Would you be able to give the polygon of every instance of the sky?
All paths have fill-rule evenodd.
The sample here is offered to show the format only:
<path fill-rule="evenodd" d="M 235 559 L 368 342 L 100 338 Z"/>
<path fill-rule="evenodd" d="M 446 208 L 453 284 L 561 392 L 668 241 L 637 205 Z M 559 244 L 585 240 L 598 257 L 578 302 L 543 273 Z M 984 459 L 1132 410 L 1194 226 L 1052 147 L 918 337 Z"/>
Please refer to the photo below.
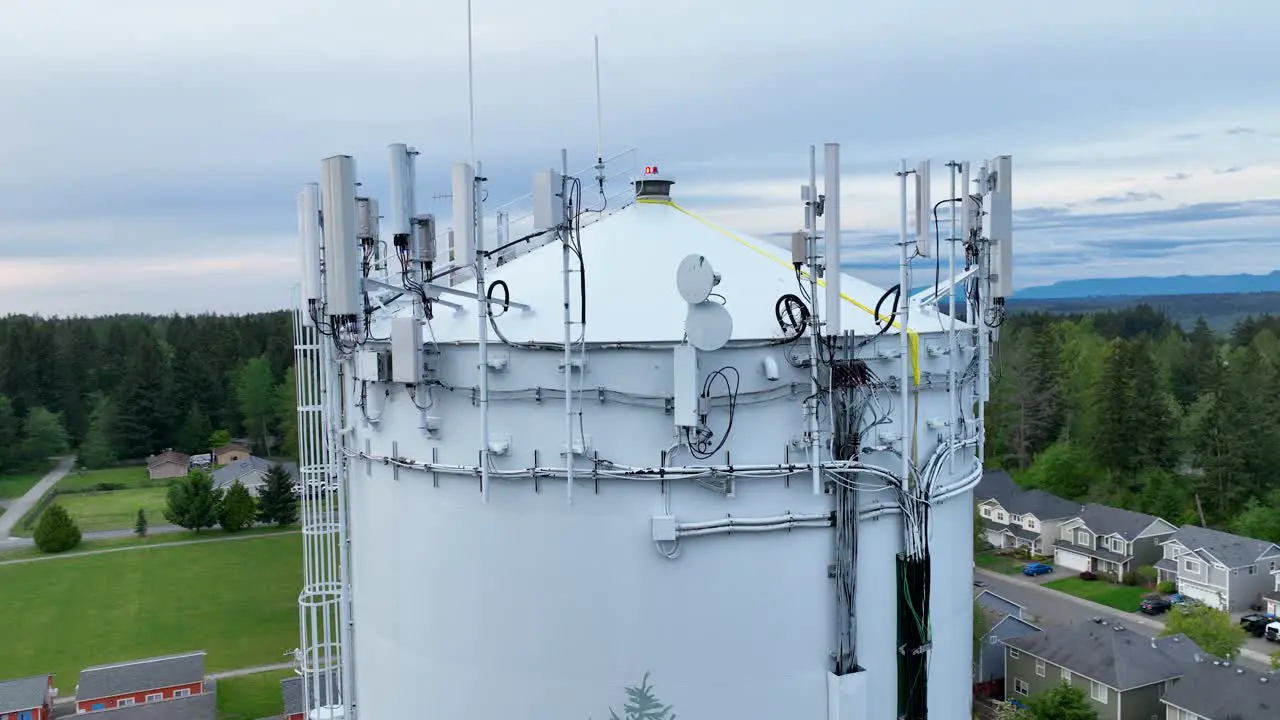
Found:
<path fill-rule="evenodd" d="M 945 162 L 1014 155 L 1015 287 L 1030 287 L 1070 278 L 1267 272 L 1280 268 L 1280 98 L 1274 91 L 1274 27 L 1280 24 L 1280 4 L 1263 0 L 1079 0 L 1068 4 L 1013 1 L 874 3 L 812 0 L 801 7 L 783 2 L 567 0 L 473 0 L 475 154 L 483 163 L 491 206 L 529 193 L 533 170 L 560 166 L 559 148 L 567 148 L 574 169 L 592 165 L 598 146 L 592 36 L 600 36 L 601 142 L 621 182 L 648 163 L 675 177 L 678 202 L 730 228 L 780 241 L 803 220 L 798 187 L 807 178 L 809 144 L 842 143 L 843 255 L 850 269 L 879 284 L 893 283 L 898 210 L 897 160 L 932 159 L 935 200 L 949 193 Z M 286 307 L 298 272 L 295 194 L 303 183 L 317 181 L 321 157 L 354 154 L 364 189 L 385 199 L 387 144 L 404 141 L 418 149 L 418 210 L 448 219 L 449 165 L 469 159 L 466 0 L 412 3 L 401 0 L 228 0 L 176 3 L 157 0 L 0 0 L 0 313 L 245 312 Z"/>

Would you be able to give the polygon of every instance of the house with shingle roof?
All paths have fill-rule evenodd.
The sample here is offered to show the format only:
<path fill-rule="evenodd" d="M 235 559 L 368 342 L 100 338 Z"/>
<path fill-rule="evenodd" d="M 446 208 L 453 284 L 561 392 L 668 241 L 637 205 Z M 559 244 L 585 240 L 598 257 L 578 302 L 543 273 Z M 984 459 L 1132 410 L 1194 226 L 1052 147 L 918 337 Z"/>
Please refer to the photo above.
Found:
<path fill-rule="evenodd" d="M 1098 620 L 1058 626 L 1005 641 L 1005 700 L 1021 702 L 1065 682 L 1082 689 L 1100 720 L 1164 717 L 1165 707 L 1160 699 L 1188 672 L 1207 657 L 1195 643 L 1182 634 L 1158 638 L 1146 636 L 1117 623 Z"/>
<path fill-rule="evenodd" d="M 156 703 L 204 694 L 206 690 L 204 651 L 164 656 L 86 668 L 80 672 L 80 681 L 76 689 L 77 712 L 82 713 Z"/>
<path fill-rule="evenodd" d="M 1264 596 L 1273 589 L 1272 573 L 1280 566 L 1280 547 L 1276 544 L 1188 524 L 1162 543 L 1163 557 L 1155 564 L 1160 580 L 1174 582 L 1180 593 L 1215 608 L 1230 612 L 1244 611 L 1263 602 Z"/>
<path fill-rule="evenodd" d="M 11 680 L 0 681 L 0 718 L 16 720 L 49 720 L 52 716 L 52 704 L 54 692 L 52 685 L 52 675 L 47 674 Z"/>
<path fill-rule="evenodd" d="M 1119 581 L 1139 567 L 1153 565 L 1163 557 L 1161 543 L 1178 531 L 1177 527 L 1155 516 L 1088 502 L 1075 517 L 1061 524 L 1059 537 L 1053 541 L 1055 565 L 1080 572 L 1088 571 L 1113 575 Z"/>
<path fill-rule="evenodd" d="M 1004 641 L 1016 637 L 1041 631 L 1024 616 L 1025 609 L 1020 605 L 989 590 L 975 587 L 974 600 L 983 616 L 985 629 L 979 640 L 981 647 L 975 660 L 974 677 L 975 686 L 1004 681 Z M 997 697 L 1002 696 L 1002 690 L 994 693 Z"/>
<path fill-rule="evenodd" d="M 1077 516 L 1081 508 L 1080 504 L 1056 496 L 1040 489 L 1022 490 L 1005 470 L 987 470 L 975 490 L 975 499 L 986 540 L 996 548 L 1025 548 L 1035 555 L 1049 555 L 1054 540 L 1058 538 L 1061 523 Z"/>
<path fill-rule="evenodd" d="M 213 472 L 214 489 L 228 490 L 237 480 L 249 490 L 251 495 L 257 496 L 266 483 L 266 476 L 272 466 L 279 464 L 297 481 L 298 473 L 296 464 L 287 462 L 283 463 L 278 463 L 256 456 L 250 455 L 242 459 L 219 468 Z"/>
<path fill-rule="evenodd" d="M 1204 658 L 1180 678 L 1161 700 L 1168 710 L 1168 720 L 1272 720 L 1280 716 L 1280 675 L 1273 673 L 1259 673 L 1239 666 L 1234 663 Z"/>
<path fill-rule="evenodd" d="M 190 467 L 190 455 L 169 449 L 161 453 L 147 457 L 146 461 L 149 478 L 153 480 L 160 479 L 180 478 L 186 476 Z"/>

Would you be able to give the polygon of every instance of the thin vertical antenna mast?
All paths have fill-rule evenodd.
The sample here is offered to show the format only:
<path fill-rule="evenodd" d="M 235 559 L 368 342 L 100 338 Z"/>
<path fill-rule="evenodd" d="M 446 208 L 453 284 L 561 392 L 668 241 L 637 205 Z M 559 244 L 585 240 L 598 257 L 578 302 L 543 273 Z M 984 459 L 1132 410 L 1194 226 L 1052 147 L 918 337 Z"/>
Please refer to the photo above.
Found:
<path fill-rule="evenodd" d="M 473 63 L 472 7 L 472 0 L 467 0 L 467 61 L 468 83 L 469 127 L 469 161 L 474 169 L 476 161 L 475 142 L 474 80 Z"/>
<path fill-rule="evenodd" d="M 594 38 L 594 59 L 597 141 L 597 163 L 595 167 L 597 171 L 597 180 L 602 198 L 605 194 L 604 187 L 605 178 L 604 171 L 602 129 L 602 106 L 599 51 L 599 38 L 597 34 Z"/>

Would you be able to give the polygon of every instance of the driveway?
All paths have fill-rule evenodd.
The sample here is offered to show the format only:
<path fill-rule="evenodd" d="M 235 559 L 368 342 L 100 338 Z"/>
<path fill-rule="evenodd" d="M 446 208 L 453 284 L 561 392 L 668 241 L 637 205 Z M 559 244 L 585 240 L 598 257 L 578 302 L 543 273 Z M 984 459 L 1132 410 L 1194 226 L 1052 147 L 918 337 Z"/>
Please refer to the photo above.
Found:
<path fill-rule="evenodd" d="M 1004 575 L 980 568 L 974 568 L 975 580 L 985 583 L 985 588 L 1024 607 L 1035 618 L 1027 620 L 1041 627 L 1073 622 L 1086 621 L 1096 617 L 1119 619 L 1129 628 L 1150 636 L 1157 636 L 1164 628 L 1164 624 L 1158 619 L 1135 612 L 1128 613 L 1041 586 L 1026 577 Z M 1238 661 L 1258 671 L 1270 671 L 1269 654 L 1280 649 L 1280 645 L 1250 637 L 1242 647 Z"/>
<path fill-rule="evenodd" d="M 56 466 L 50 471 L 34 486 L 20 498 L 12 502 L 0 517 L 0 544 L 9 541 L 12 529 L 27 512 L 72 469 L 76 457 L 62 457 Z"/>

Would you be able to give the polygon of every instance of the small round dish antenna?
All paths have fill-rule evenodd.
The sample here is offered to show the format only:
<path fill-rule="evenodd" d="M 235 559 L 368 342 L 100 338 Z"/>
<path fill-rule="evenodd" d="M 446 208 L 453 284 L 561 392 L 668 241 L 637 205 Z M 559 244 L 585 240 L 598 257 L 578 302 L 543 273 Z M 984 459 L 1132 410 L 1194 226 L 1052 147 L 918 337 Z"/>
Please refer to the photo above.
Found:
<path fill-rule="evenodd" d="M 684 300 L 690 304 L 702 303 L 707 300 L 713 289 L 719 283 L 720 278 L 706 258 L 698 254 L 689 254 L 678 265 L 676 282 L 678 291 Z"/>
<path fill-rule="evenodd" d="M 726 345 L 732 336 L 733 324 L 732 316 L 724 306 L 714 301 L 706 301 L 689 305 L 685 323 L 685 330 L 689 343 L 701 352 L 712 352 L 720 349 Z"/>

